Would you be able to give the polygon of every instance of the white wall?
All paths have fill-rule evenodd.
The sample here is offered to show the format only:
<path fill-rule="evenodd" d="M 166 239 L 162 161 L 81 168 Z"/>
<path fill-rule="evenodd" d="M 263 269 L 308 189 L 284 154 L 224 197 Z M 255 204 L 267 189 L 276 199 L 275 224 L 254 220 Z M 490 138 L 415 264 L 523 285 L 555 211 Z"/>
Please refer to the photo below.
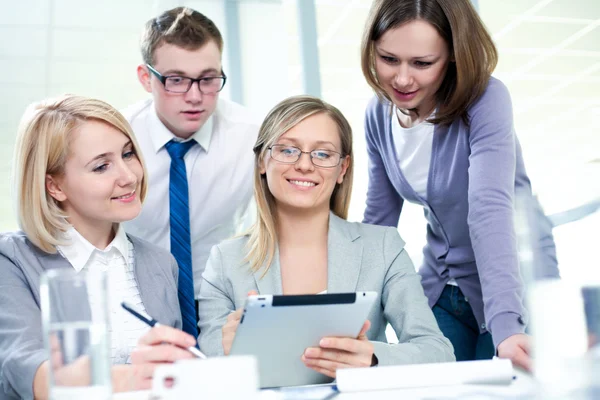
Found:
<path fill-rule="evenodd" d="M 512 96 L 516 130 L 522 145 L 527 169 L 535 191 L 549 214 L 575 207 L 600 196 L 600 163 L 589 163 L 593 159 L 600 159 L 600 37 L 600 2 L 596 0 L 478 0 L 480 14 L 498 46 L 500 61 L 494 74 L 507 84 Z M 351 122 L 355 136 L 356 175 L 350 218 L 356 220 L 362 217 L 367 182 L 364 134 L 362 126 L 365 106 L 372 95 L 360 71 L 360 38 L 372 0 L 316 0 L 323 97 L 341 109 Z M 561 271 L 565 277 L 586 277 L 592 265 L 598 266 L 590 241 L 599 241 L 597 217 L 577 224 L 556 228 L 554 232 Z M 421 207 L 405 203 L 399 227 L 413 261 L 418 266 L 422 258 L 421 249 L 425 242 L 425 223 Z"/>
<path fill-rule="evenodd" d="M 16 222 L 10 196 L 9 174 L 15 135 L 20 117 L 28 104 L 46 97 L 69 93 L 98 97 L 120 108 L 146 97 L 137 80 L 136 67 L 142 61 L 139 49 L 139 37 L 145 22 L 167 9 L 182 5 L 191 7 L 205 14 L 215 22 L 223 34 L 226 47 L 228 40 L 225 27 L 225 8 L 222 0 L 187 1 L 162 0 L 3 0 L 0 15 L 0 115 L 0 231 L 16 229 Z M 288 57 L 286 50 L 287 29 L 283 3 L 270 0 L 245 0 L 240 3 L 240 23 L 245 103 L 261 117 L 278 101 L 288 95 L 287 75 Z M 228 70 L 227 50 L 224 54 L 224 70 Z M 227 84 L 221 96 L 230 97 Z"/>
<path fill-rule="evenodd" d="M 600 3 L 594 0 L 579 1 L 563 0 L 479 0 L 480 13 L 499 46 L 500 63 L 495 74 L 506 82 L 511 92 L 515 109 L 515 123 L 535 189 L 548 212 L 559 212 L 600 195 L 600 164 L 589 164 L 589 159 L 600 158 L 600 129 L 597 122 L 600 108 Z M 146 96 L 137 82 L 135 68 L 141 60 L 138 48 L 139 34 L 145 21 L 169 8 L 186 5 L 205 13 L 221 28 L 227 46 L 223 0 L 102 0 L 2 0 L 0 19 L 0 201 L 0 231 L 16 228 L 9 195 L 9 170 L 17 123 L 27 104 L 45 97 L 66 92 L 100 97 L 121 108 Z M 371 0 L 315 0 L 316 5 L 323 98 L 341 109 L 354 128 L 355 180 L 350 220 L 362 220 L 367 184 L 367 170 L 363 126 L 364 109 L 372 94 L 360 71 L 360 38 Z M 283 97 L 302 92 L 296 8 L 296 0 L 239 0 L 244 103 L 261 116 Z M 561 263 L 571 266 L 565 272 L 577 275 L 584 259 L 590 258 L 587 237 L 598 238 L 596 224 L 578 224 L 579 237 L 573 234 L 574 228 L 560 228 L 555 231 Z M 420 206 L 406 205 L 399 228 L 415 264 L 419 266 L 425 237 L 425 224 Z M 230 68 L 224 51 L 224 70 Z M 229 97 L 227 85 L 221 95 Z"/>

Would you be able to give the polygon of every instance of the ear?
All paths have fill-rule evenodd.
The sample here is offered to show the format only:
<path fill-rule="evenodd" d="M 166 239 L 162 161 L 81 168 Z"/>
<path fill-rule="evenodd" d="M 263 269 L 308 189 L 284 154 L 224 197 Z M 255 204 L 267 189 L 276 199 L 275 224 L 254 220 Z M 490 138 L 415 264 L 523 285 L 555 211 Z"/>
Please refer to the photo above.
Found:
<path fill-rule="evenodd" d="M 262 175 L 266 174 L 266 157 L 262 157 L 259 161 L 259 167 L 258 169 L 260 174 Z"/>
<path fill-rule="evenodd" d="M 346 172 L 350 164 L 350 157 L 348 154 L 343 160 L 341 164 L 341 170 L 340 174 L 337 179 L 337 183 L 340 184 L 342 183 Z"/>
<path fill-rule="evenodd" d="M 145 64 L 141 64 L 137 67 L 137 71 L 138 79 L 142 86 L 148 93 L 152 92 L 150 72 Z"/>
<path fill-rule="evenodd" d="M 60 202 L 65 201 L 67 198 L 66 194 L 62 190 L 59 183 L 56 178 L 48 174 L 46 174 L 45 184 L 47 192 L 56 200 Z"/>

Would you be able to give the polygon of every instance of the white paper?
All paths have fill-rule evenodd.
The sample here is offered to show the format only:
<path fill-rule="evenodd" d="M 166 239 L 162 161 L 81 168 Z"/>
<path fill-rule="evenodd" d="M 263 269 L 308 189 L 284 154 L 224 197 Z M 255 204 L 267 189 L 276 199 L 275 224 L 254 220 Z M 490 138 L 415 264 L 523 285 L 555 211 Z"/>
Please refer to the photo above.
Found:
<path fill-rule="evenodd" d="M 451 363 L 417 364 L 413 365 L 387 366 L 368 368 L 337 369 L 337 387 L 340 392 L 347 392 L 396 389 L 439 386 L 467 384 L 486 384 L 509 385 L 513 379 L 513 369 L 511 361 L 506 359 L 496 359 L 492 360 L 470 361 Z"/>

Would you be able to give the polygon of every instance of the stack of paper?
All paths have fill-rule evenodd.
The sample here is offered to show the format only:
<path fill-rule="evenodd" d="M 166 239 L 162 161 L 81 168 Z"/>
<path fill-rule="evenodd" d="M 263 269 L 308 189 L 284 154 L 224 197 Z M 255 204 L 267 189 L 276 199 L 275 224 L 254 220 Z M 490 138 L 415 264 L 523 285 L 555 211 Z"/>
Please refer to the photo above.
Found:
<path fill-rule="evenodd" d="M 496 359 L 492 360 L 470 361 L 451 363 L 443 363 L 389 366 L 367 368 L 337 369 L 337 387 L 340 392 L 347 392 L 396 389 L 439 386 L 467 384 L 494 384 L 507 385 L 511 383 L 513 378 L 513 369 L 511 361 L 506 359 Z"/>

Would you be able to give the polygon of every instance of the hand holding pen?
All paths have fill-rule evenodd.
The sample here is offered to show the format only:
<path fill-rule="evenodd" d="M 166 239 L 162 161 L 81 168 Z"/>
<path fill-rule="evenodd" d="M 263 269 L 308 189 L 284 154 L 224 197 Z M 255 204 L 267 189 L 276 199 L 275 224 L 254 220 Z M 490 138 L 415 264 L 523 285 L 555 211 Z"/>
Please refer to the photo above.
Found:
<path fill-rule="evenodd" d="M 153 328 L 140 338 L 135 349 L 131 353 L 131 364 L 113 366 L 112 372 L 113 388 L 115 392 L 135 390 L 149 390 L 152 386 L 152 381 L 155 369 L 162 364 L 171 363 L 185 359 L 201 358 L 206 357 L 196 349 L 196 338 L 178 329 L 162 325 L 139 309 L 129 304 L 122 304 L 126 310 Z"/>
<path fill-rule="evenodd" d="M 171 362 L 186 358 L 192 358 L 191 355 L 200 358 L 205 359 L 206 355 L 196 348 L 196 338 L 180 330 L 159 324 L 155 319 L 133 305 L 123 301 L 122 307 L 141 321 L 154 328 L 150 330 L 147 334 L 141 337 L 138 343 L 138 348 L 146 348 L 147 352 L 149 357 L 143 357 L 144 361 L 161 362 L 160 358 L 166 358 L 161 361 Z M 140 350 L 131 355 L 132 362 L 134 362 L 134 356 L 139 357 Z M 151 349 L 147 349 L 147 346 L 151 346 L 158 347 L 161 351 Z"/>

